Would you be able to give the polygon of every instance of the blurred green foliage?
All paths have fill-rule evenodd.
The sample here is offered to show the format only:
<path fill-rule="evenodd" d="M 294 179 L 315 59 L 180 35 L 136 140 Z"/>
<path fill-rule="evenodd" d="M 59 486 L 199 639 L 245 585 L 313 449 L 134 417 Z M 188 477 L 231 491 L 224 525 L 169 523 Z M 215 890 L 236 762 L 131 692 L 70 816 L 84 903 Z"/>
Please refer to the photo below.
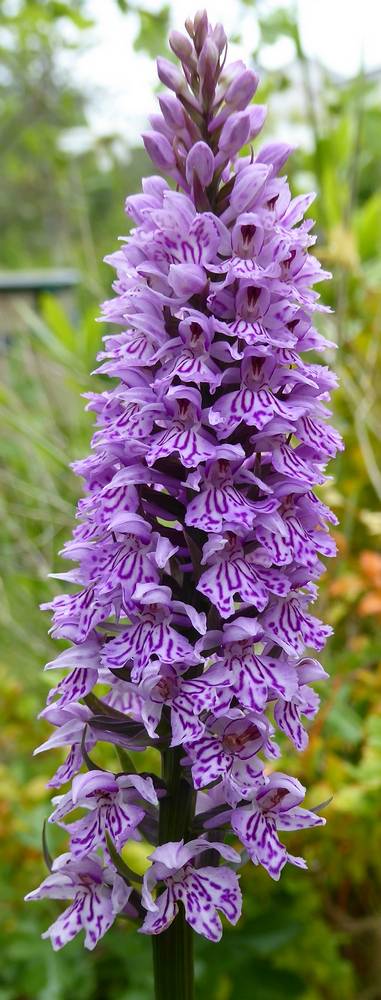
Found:
<path fill-rule="evenodd" d="M 2 692 L 0 743 L 1 936 L 6 948 L 0 974 L 0 1000 L 145 1000 L 151 998 L 150 943 L 121 921 L 91 956 L 77 939 L 58 955 L 39 936 L 57 911 L 53 903 L 24 907 L 23 896 L 42 877 L 41 827 L 50 805 L 45 785 L 53 764 L 44 756 L 32 759 L 33 746 L 42 741 L 46 726 L 35 720 L 49 685 L 40 668 L 54 653 L 38 604 L 59 589 L 46 575 L 59 567 L 57 552 L 70 530 L 79 486 L 67 466 L 87 451 L 91 424 L 80 395 L 88 389 L 102 330 L 95 322 L 96 298 L 111 280 L 97 263 L 124 227 L 122 204 L 126 192 L 136 189 L 147 164 L 142 151 L 131 151 L 128 166 L 111 138 L 81 154 L 65 153 L 59 141 L 66 129 L 86 120 L 86 102 L 57 71 L 58 56 L 66 42 L 61 23 L 72 22 L 74 32 L 87 36 L 86 3 L 20 3 L 4 5 L 0 43 L 7 70 L 0 82 L 3 100 L 3 183 L 0 206 L 4 221 L 1 264 L 14 267 L 77 263 L 84 273 L 78 316 L 73 317 L 56 298 L 42 296 L 38 309 L 19 301 L 10 330 L 2 323 L 0 413 L 3 432 L 0 459 L 0 535 L 2 556 L 0 619 L 0 673 Z M 324 332 L 340 346 L 335 363 L 342 384 L 334 399 L 334 417 L 346 440 L 346 452 L 335 462 L 324 495 L 340 517 L 339 556 L 321 581 L 321 612 L 336 628 L 324 660 L 332 676 L 306 752 L 299 757 L 286 750 L 284 766 L 306 783 L 310 806 L 332 797 L 326 830 L 291 837 L 290 848 L 307 856 L 310 872 L 287 871 L 278 885 L 250 865 L 244 872 L 244 918 L 237 930 L 227 929 L 221 946 L 196 941 L 197 997 L 212 1000 L 376 1000 L 380 997 L 381 867 L 379 843 L 381 783 L 381 529 L 380 368 L 381 284 L 381 185 L 379 84 L 362 77 L 344 83 L 319 68 L 318 83 L 304 53 L 292 7 L 269 13 L 266 0 L 257 3 L 261 35 L 255 58 L 260 65 L 262 47 L 285 35 L 294 42 L 295 60 L 290 70 L 264 75 L 260 99 L 274 100 L 280 90 L 286 97 L 281 123 L 271 114 L 268 130 L 288 139 L 296 125 L 305 127 L 306 143 L 293 157 L 289 170 L 294 190 L 317 189 L 318 198 L 311 212 L 317 219 L 318 253 L 335 277 L 322 294 L 336 312 L 323 319 Z M 158 15 L 142 10 L 135 44 L 151 53 L 163 46 L 170 10 L 165 6 Z M 137 6 L 118 0 L 127 17 Z"/>

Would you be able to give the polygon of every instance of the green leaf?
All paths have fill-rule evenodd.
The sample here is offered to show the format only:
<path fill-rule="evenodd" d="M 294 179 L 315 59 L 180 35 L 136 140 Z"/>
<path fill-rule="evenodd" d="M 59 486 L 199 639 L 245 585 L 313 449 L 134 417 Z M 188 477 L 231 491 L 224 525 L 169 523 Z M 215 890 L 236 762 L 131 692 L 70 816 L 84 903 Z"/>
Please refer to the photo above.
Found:
<path fill-rule="evenodd" d="M 290 12 L 280 7 L 264 18 L 260 18 L 259 21 L 263 43 L 270 45 L 274 43 L 281 37 L 289 37 L 295 44 L 298 51 L 300 48 L 300 44 L 299 33 L 297 23 Z"/>
<path fill-rule="evenodd" d="M 373 257 L 379 257 L 381 253 L 381 192 L 376 192 L 362 206 L 358 208 L 354 215 L 353 222 L 354 229 L 357 239 L 357 243 L 360 256 L 364 260 L 368 260 Z"/>
<path fill-rule="evenodd" d="M 48 847 L 47 840 L 46 832 L 47 822 L 45 818 L 43 825 L 42 832 L 42 846 L 44 859 L 47 867 L 50 872 L 52 869 L 53 860 Z"/>
<path fill-rule="evenodd" d="M 113 719 L 128 723 L 130 720 L 128 716 L 113 707 L 108 705 L 91 692 L 83 697 L 83 700 L 95 715 L 109 716 Z"/>
<path fill-rule="evenodd" d="M 59 0 L 51 0 L 49 10 L 49 14 L 52 19 L 65 18 L 71 21 L 78 29 L 83 29 L 91 27 L 93 23 L 92 19 L 86 17 L 78 10 L 74 9 L 73 5 L 63 2 L 59 2 Z"/>
<path fill-rule="evenodd" d="M 140 27 L 138 35 L 134 42 L 134 47 L 137 51 L 144 50 L 153 58 L 157 55 L 165 51 L 166 47 L 170 15 L 170 7 L 166 5 L 156 13 L 143 10 L 139 10 L 140 23 Z"/>
<path fill-rule="evenodd" d="M 87 732 L 87 726 L 85 726 L 83 732 L 81 742 L 81 751 L 83 759 L 88 771 L 95 770 L 105 770 L 102 768 L 91 759 L 86 750 L 85 744 Z"/>
<path fill-rule="evenodd" d="M 123 877 L 130 883 L 130 881 L 141 884 L 143 881 L 143 877 L 132 871 L 129 867 L 118 853 L 112 840 L 107 831 L 106 833 L 107 845 L 110 856 L 119 874 Z"/>
<path fill-rule="evenodd" d="M 41 312 L 43 319 L 59 343 L 63 345 L 69 352 L 73 352 L 75 347 L 76 335 L 76 330 L 70 323 L 63 307 L 55 295 L 46 294 L 42 296 L 41 308 Z"/>
<path fill-rule="evenodd" d="M 349 696 L 348 686 L 346 684 L 340 691 L 335 703 L 331 708 L 325 724 L 325 731 L 327 735 L 338 739 L 349 745 L 356 745 L 361 741 L 363 730 L 363 726 L 361 718 L 347 700 Z"/>
<path fill-rule="evenodd" d="M 125 749 L 117 745 L 116 744 L 115 748 L 117 752 L 122 769 L 124 773 L 136 773 L 136 769 L 134 764 L 130 756 Z"/>

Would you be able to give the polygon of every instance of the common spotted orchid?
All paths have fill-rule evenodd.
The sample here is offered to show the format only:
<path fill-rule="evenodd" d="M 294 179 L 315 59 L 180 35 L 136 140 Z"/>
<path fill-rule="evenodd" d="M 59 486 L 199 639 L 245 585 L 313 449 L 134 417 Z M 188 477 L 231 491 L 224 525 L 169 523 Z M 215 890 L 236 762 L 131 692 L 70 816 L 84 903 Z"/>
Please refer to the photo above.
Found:
<path fill-rule="evenodd" d="M 241 911 L 238 868 L 248 857 L 276 879 L 287 861 L 305 868 L 305 861 L 290 854 L 277 835 L 324 823 L 322 817 L 301 807 L 305 791 L 297 780 L 274 770 L 285 736 L 301 751 L 309 740 L 305 722 L 315 715 L 319 698 L 310 685 L 327 675 L 309 650 L 321 650 L 332 630 L 311 613 L 324 557 L 336 554 L 327 524 L 336 520 L 314 491 L 325 481 L 325 465 L 343 443 L 327 423 L 329 395 L 336 378 L 315 356 L 330 346 L 313 322 L 325 310 L 312 286 L 328 277 L 311 253 L 313 221 L 305 215 L 311 195 L 292 196 L 282 169 L 291 150 L 284 142 L 257 143 L 267 109 L 253 102 L 259 78 L 240 62 L 226 63 L 227 40 L 222 25 L 211 26 L 204 10 L 186 23 L 187 36 L 173 31 L 169 42 L 182 68 L 163 58 L 158 61 L 159 78 L 166 88 L 143 142 L 156 168 L 168 175 L 143 178 L 141 193 L 127 198 L 126 209 L 133 228 L 107 260 L 116 270 L 112 299 L 103 304 L 103 318 L 114 326 L 99 357 L 101 375 L 111 379 L 111 387 L 88 395 L 87 405 L 97 419 L 91 455 L 73 466 L 85 483 L 85 496 L 78 503 L 78 523 L 62 554 L 78 566 L 63 576 L 75 589 L 51 601 L 52 634 L 72 644 L 47 666 L 69 671 L 50 694 L 43 715 L 57 730 L 38 750 L 67 746 L 70 754 L 50 783 L 56 789 L 72 779 L 71 789 L 55 797 L 51 819 L 69 831 L 71 853 L 54 863 L 51 874 L 29 898 L 70 898 L 72 904 L 47 932 L 58 949 L 84 928 L 86 946 L 92 948 L 120 912 L 139 922 L 142 932 L 154 935 L 157 997 L 190 997 L 189 935 L 192 929 L 215 942 L 222 934 L 219 912 L 235 924 Z M 143 837 L 153 845 L 143 883 L 120 856 L 128 839 Z M 121 771 L 99 770 L 89 756 L 99 740 L 120 750 Z M 161 774 L 136 773 L 140 755 L 148 746 L 161 756 Z M 163 970 L 169 946 L 189 956 Z M 86 810 L 78 819 L 65 819 L 76 809 Z"/>

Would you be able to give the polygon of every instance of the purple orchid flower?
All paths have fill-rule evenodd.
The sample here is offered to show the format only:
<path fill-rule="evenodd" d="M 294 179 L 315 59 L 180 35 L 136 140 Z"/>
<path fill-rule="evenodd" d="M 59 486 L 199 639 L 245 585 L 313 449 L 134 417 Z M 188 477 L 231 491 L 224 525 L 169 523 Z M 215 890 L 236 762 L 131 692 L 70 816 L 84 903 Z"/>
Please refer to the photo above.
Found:
<path fill-rule="evenodd" d="M 85 933 L 85 948 L 92 950 L 110 927 L 118 913 L 123 912 L 131 916 L 136 912 L 129 902 L 131 887 L 111 868 L 104 868 L 94 855 L 78 861 L 73 860 L 70 854 L 63 854 L 53 862 L 51 874 L 42 882 L 41 886 L 27 895 L 26 899 L 31 900 L 47 898 L 58 899 L 73 899 L 72 903 L 44 933 L 42 938 L 50 938 L 54 950 L 59 950 L 70 941 L 83 929 Z"/>
<path fill-rule="evenodd" d="M 107 833 L 119 852 L 128 839 L 139 839 L 138 827 L 145 815 L 145 810 L 139 802 L 141 799 L 157 806 L 158 799 L 151 779 L 135 774 L 114 776 L 110 773 L 97 770 L 93 770 L 86 774 L 80 774 L 74 777 L 71 791 L 53 799 L 55 807 L 49 822 L 57 823 L 69 831 L 71 854 L 76 858 L 83 858 L 101 846 L 107 857 Z M 89 810 L 88 815 L 67 825 L 62 819 L 78 807 Z"/>
<path fill-rule="evenodd" d="M 307 867 L 303 859 L 289 854 L 278 838 L 277 830 L 296 830 L 325 824 L 325 819 L 299 805 L 305 794 L 305 789 L 297 780 L 281 773 L 274 772 L 264 786 L 259 789 L 250 803 L 234 810 L 231 817 L 232 828 L 246 848 L 253 863 L 263 865 L 273 879 L 278 880 L 282 869 L 287 861 L 299 867 Z"/>
<path fill-rule="evenodd" d="M 182 67 L 160 58 L 158 76 L 171 93 L 163 93 L 143 140 L 154 163 L 175 182 L 176 190 L 161 175 L 143 178 L 141 193 L 127 197 L 126 210 L 133 227 L 106 261 L 116 270 L 113 298 L 102 305 L 102 318 L 115 327 L 98 356 L 99 372 L 111 382 L 101 393 L 87 393 L 87 406 L 97 421 L 90 455 L 72 466 L 85 483 L 75 528 L 61 555 L 78 565 L 57 577 L 72 586 L 46 606 L 53 614 L 52 635 L 71 645 L 46 667 L 68 671 L 50 693 L 42 716 L 56 728 L 38 750 L 70 748 L 49 785 L 73 784 L 55 798 L 51 820 L 68 830 L 71 853 L 58 860 L 42 886 L 27 898 L 69 898 L 74 902 L 46 933 L 58 948 L 84 927 L 88 948 L 108 929 L 118 912 L 140 920 L 141 931 L 154 936 L 157 995 L 164 996 L 159 977 L 167 975 L 167 996 L 191 996 L 184 980 L 191 966 L 167 959 L 189 947 L 191 928 L 216 942 L 222 934 L 219 911 L 235 924 L 242 903 L 235 868 L 241 856 L 223 840 L 235 835 L 251 859 L 277 880 L 286 862 L 305 868 L 303 859 L 290 855 L 277 834 L 323 824 L 323 818 L 300 806 L 306 792 L 296 779 L 271 770 L 280 755 L 279 732 L 300 752 L 308 742 L 307 726 L 318 710 L 319 696 L 310 686 L 327 676 L 310 651 L 322 650 L 332 630 L 311 613 L 324 560 L 336 553 L 327 528 L 337 519 L 313 491 L 325 482 L 327 463 L 342 446 L 340 435 L 328 425 L 328 402 L 337 377 L 315 356 L 334 346 L 314 327 L 315 315 L 327 312 L 313 286 L 327 276 L 311 253 L 313 221 L 304 217 L 314 197 L 308 194 L 292 198 L 286 176 L 278 176 L 292 148 L 285 143 L 252 144 L 265 121 L 266 108 L 252 102 L 259 79 L 240 62 L 226 63 L 226 35 L 221 25 L 211 26 L 204 10 L 186 22 L 187 36 L 174 32 L 169 42 Z M 120 853 L 129 840 L 143 836 L 153 847 L 142 889 Z M 115 756 L 115 772 L 100 770 L 89 756 L 98 742 L 107 742 Z M 161 755 L 161 776 L 136 771 L 138 755 L 149 747 Z M 78 807 L 87 813 L 69 820 Z"/>
<path fill-rule="evenodd" d="M 193 782 L 196 789 L 203 788 L 221 777 L 225 777 L 225 786 L 229 801 L 236 801 L 247 796 L 249 790 L 264 781 L 263 770 L 263 762 L 256 756 L 260 751 L 270 759 L 279 756 L 279 749 L 272 739 L 273 728 L 266 716 L 248 712 L 245 716 L 241 712 L 231 708 L 223 718 L 208 720 L 208 728 L 203 736 L 185 745 L 191 764 Z"/>
<path fill-rule="evenodd" d="M 188 664 L 167 664 L 154 661 L 150 671 L 146 671 L 145 677 L 138 688 L 142 699 L 141 710 L 141 717 L 149 735 L 154 739 L 165 705 L 170 709 L 172 738 L 170 746 L 178 746 L 203 734 L 206 725 L 202 720 L 203 715 L 215 706 L 217 699 L 216 683 L 217 677 L 207 672 L 202 677 L 185 680 L 183 675 L 188 669 Z"/>
<path fill-rule="evenodd" d="M 239 862 L 240 856 L 234 849 L 223 844 L 210 842 L 202 838 L 186 843 L 182 841 L 170 843 L 155 849 L 150 858 L 153 863 L 144 878 L 142 897 L 147 913 L 140 931 L 150 934 L 158 934 L 167 929 L 177 914 L 179 901 L 184 907 L 186 920 L 194 930 L 212 941 L 218 941 L 222 934 L 222 925 L 217 910 L 221 911 L 233 925 L 238 921 L 241 910 L 241 894 L 236 873 L 226 866 L 212 867 L 195 867 L 191 862 L 201 854 L 213 850 L 230 862 Z M 155 901 L 151 891 L 158 882 L 164 882 L 165 888 Z"/>

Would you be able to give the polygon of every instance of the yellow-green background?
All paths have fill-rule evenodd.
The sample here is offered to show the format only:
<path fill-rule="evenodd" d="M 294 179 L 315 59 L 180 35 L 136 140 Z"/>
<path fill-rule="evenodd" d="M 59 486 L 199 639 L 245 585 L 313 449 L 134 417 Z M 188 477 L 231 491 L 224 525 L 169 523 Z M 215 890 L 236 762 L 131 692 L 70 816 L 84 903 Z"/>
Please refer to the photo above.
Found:
<path fill-rule="evenodd" d="M 129 164 L 112 136 L 93 142 L 83 153 L 68 153 L 59 141 L 64 130 L 86 122 L 86 102 L 58 67 L 69 36 L 64 25 L 74 19 L 79 44 L 86 44 L 88 28 L 84 3 L 20 2 L 3 4 L 0 16 L 1 178 L 0 268 L 77 266 L 82 274 L 78 297 L 67 309 L 55 297 L 43 296 L 37 308 L 19 300 L 17 312 L 7 318 L 0 300 L 1 545 L 0 642 L 1 725 L 0 730 L 0 857 L 2 961 L 0 967 L 0 1000 L 147 1000 L 151 997 L 150 942 L 125 923 L 118 924 L 89 956 L 78 939 L 57 955 L 39 937 L 61 904 L 23 904 L 23 895 L 43 877 L 40 830 L 50 806 L 44 783 L 57 763 L 57 756 L 32 758 L 32 749 L 49 730 L 34 718 L 43 705 L 50 680 L 40 668 L 54 653 L 38 604 L 58 590 L 46 573 L 58 567 L 57 551 L 70 530 L 78 486 L 67 465 L 87 452 L 91 423 L 79 395 L 88 389 L 102 330 L 95 322 L 98 301 L 107 294 L 111 273 L 99 261 L 125 229 L 122 210 L 125 193 L 135 191 L 149 166 L 141 148 L 131 151 Z M 380 801 L 381 785 L 381 511 L 380 386 L 381 270 L 381 129 L 380 86 L 377 77 L 337 81 L 322 67 L 320 87 L 316 92 L 291 6 L 277 12 L 264 1 L 251 5 L 253 18 L 260 18 L 260 43 L 252 58 L 260 65 L 262 47 L 286 35 L 294 43 L 294 69 L 264 73 L 260 101 L 284 94 L 282 121 L 270 112 L 267 135 L 291 136 L 304 123 L 308 153 L 299 148 L 289 170 L 294 192 L 315 188 L 319 257 L 334 273 L 334 281 L 321 293 L 336 311 L 322 326 L 340 346 L 335 363 L 341 382 L 333 404 L 335 421 L 346 441 L 346 452 L 333 463 L 324 496 L 339 515 L 338 557 L 321 581 L 321 613 L 336 629 L 323 661 L 332 675 L 305 754 L 289 753 L 283 765 L 307 784 L 310 806 L 333 796 L 326 829 L 294 835 L 291 847 L 308 858 L 310 872 L 286 871 L 277 885 L 263 871 L 248 867 L 243 874 L 244 916 L 237 930 L 227 929 L 221 945 L 196 942 L 197 996 L 202 1000 L 377 1000 L 381 995 Z M 151 54 L 164 50 L 170 7 L 150 16 L 148 2 L 137 23 L 136 44 Z M 293 102 L 295 79 L 300 80 L 296 113 Z M 132 4 L 119 1 L 127 19 Z"/>

